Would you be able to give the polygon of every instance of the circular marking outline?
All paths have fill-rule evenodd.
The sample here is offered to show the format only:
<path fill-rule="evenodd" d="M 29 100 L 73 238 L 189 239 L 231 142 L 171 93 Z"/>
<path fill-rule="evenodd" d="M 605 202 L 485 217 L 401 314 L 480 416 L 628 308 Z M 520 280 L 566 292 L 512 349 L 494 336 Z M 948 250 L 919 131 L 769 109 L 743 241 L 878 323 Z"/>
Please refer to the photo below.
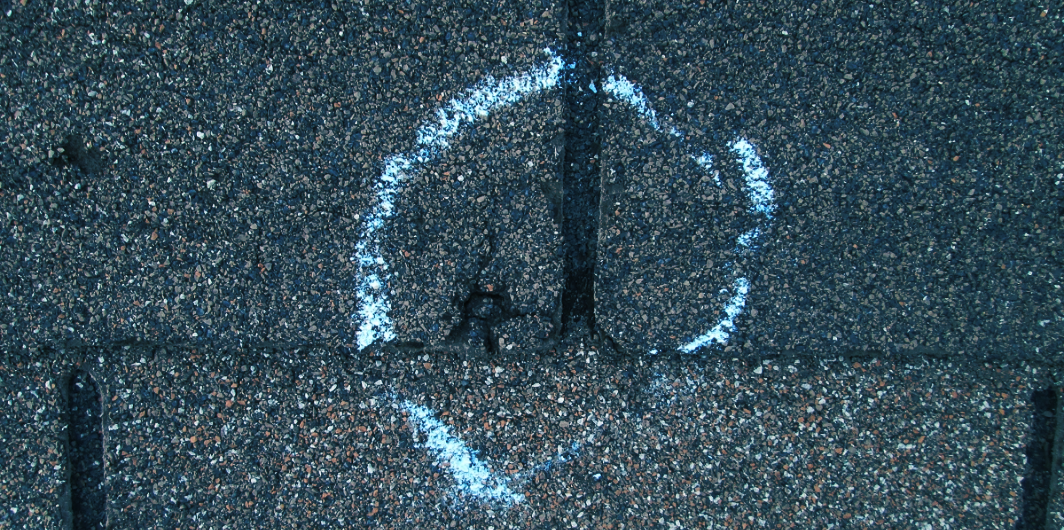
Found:
<path fill-rule="evenodd" d="M 350 259 L 358 265 L 358 312 L 351 316 L 358 324 L 357 341 L 359 351 L 380 340 L 388 343 L 395 339 L 394 325 L 388 314 L 391 306 L 387 284 L 392 276 L 382 255 L 379 231 L 395 213 L 395 200 L 403 183 L 448 149 L 453 138 L 491 113 L 522 101 L 525 97 L 558 87 L 562 82 L 562 70 L 570 66 L 549 48 L 544 50 L 548 57 L 548 62 L 499 80 L 490 75 L 436 111 L 434 120 L 425 120 L 418 126 L 416 146 L 413 151 L 391 155 L 384 159 L 384 168 L 374 186 L 375 200 L 366 216 L 355 255 Z M 755 146 L 744 138 L 739 137 L 729 146 L 741 163 L 744 176 L 744 191 L 751 202 L 750 213 L 760 219 L 756 227 L 736 237 L 736 250 L 751 249 L 772 220 L 776 205 L 768 171 L 757 154 Z M 723 315 L 714 327 L 702 334 L 675 347 L 682 353 L 692 353 L 709 344 L 725 344 L 736 329 L 735 320 L 743 311 L 751 283 L 728 262 L 725 267 L 732 277 L 729 288 L 725 287 L 719 292 L 732 295 L 722 309 Z M 619 74 L 610 74 L 601 86 L 610 96 L 627 103 L 653 128 L 684 142 L 686 137 L 667 117 L 659 116 L 639 87 Z M 713 157 L 705 152 L 689 152 L 688 156 L 714 178 L 716 185 L 721 185 L 718 175 L 713 169 Z M 653 349 L 648 353 L 657 354 L 659 350 Z"/>
<path fill-rule="evenodd" d="M 356 247 L 356 255 L 350 259 L 359 266 L 358 288 L 359 308 L 353 319 L 361 318 L 357 335 L 358 350 L 362 350 L 380 339 L 387 343 L 395 338 L 394 325 L 388 314 L 391 306 L 388 296 L 387 282 L 392 277 L 380 250 L 380 241 L 377 233 L 394 214 L 395 208 L 394 201 L 402 183 L 449 148 L 451 140 L 464 128 L 500 109 L 519 102 L 527 96 L 556 87 L 560 84 L 564 62 L 552 50 L 545 49 L 550 58 L 547 63 L 501 80 L 489 76 L 465 92 L 462 97 L 449 100 L 447 104 L 436 111 L 436 121 L 424 121 L 418 128 L 416 147 L 414 151 L 389 156 L 384 161 L 384 169 L 374 187 L 376 200 L 366 217 L 361 237 Z"/>
<path fill-rule="evenodd" d="M 750 213 L 760 218 L 760 222 L 752 229 L 736 237 L 736 252 L 754 248 L 762 232 L 772 220 L 776 208 L 774 192 L 769 181 L 769 175 L 753 145 L 746 138 L 738 137 L 730 146 L 732 152 L 736 153 L 742 163 L 745 191 L 751 202 Z M 701 335 L 676 347 L 681 352 L 690 354 L 702 347 L 711 344 L 725 344 L 732 332 L 736 330 L 735 319 L 742 313 L 750 287 L 749 279 L 735 271 L 733 262 L 727 262 L 724 267 L 734 276 L 731 282 L 731 297 L 722 309 L 724 315 L 714 327 Z M 636 110 L 640 116 L 658 132 L 664 132 L 684 144 L 686 136 L 665 117 L 659 117 L 640 88 L 622 76 L 610 74 L 602 88 L 614 98 L 626 102 Z M 713 158 L 708 152 L 688 152 L 688 157 L 713 177 L 717 187 L 722 186 L 719 177 L 713 169 Z M 729 294 L 729 289 L 723 288 L 720 294 Z M 653 355 L 657 354 L 658 350 L 654 349 L 647 352 Z"/>

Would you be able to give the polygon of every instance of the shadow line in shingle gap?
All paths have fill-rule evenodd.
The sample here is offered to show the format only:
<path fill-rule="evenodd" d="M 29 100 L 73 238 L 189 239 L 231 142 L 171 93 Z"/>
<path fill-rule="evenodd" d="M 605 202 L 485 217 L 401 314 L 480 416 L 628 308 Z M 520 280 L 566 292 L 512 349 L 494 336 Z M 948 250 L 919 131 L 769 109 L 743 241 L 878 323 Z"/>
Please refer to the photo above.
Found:
<path fill-rule="evenodd" d="M 1021 511 L 1016 527 L 1017 530 L 1041 530 L 1047 527 L 1047 510 L 1050 499 L 1055 441 L 1057 431 L 1059 394 L 1056 388 L 1047 388 L 1033 391 L 1031 397 L 1032 418 L 1026 446 L 1027 463 L 1021 485 L 1022 490 Z"/>
<path fill-rule="evenodd" d="M 102 401 L 99 389 L 92 375 L 83 370 L 75 370 L 69 380 L 67 391 L 67 450 L 70 474 L 69 481 L 69 521 L 73 530 L 105 529 L 106 525 L 106 486 L 104 480 Z"/>
<path fill-rule="evenodd" d="M 597 242 L 600 193 L 600 167 L 599 110 L 601 98 L 597 85 L 601 76 L 601 60 L 598 51 L 603 35 L 605 16 L 604 0 L 567 0 L 567 61 L 574 66 L 568 72 L 565 93 L 567 112 L 566 139 L 562 182 L 563 196 L 563 241 L 565 253 L 565 287 L 562 297 L 563 312 L 562 319 L 563 333 L 574 324 L 583 324 L 592 330 L 594 326 L 594 275 L 597 258 Z"/>

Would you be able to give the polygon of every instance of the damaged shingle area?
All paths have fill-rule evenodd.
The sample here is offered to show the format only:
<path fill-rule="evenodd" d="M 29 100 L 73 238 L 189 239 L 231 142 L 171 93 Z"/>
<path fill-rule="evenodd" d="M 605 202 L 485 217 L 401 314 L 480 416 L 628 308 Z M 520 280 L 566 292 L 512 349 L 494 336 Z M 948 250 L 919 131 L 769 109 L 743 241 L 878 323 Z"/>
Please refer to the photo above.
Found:
<path fill-rule="evenodd" d="M 569 2 L 564 72 L 554 71 L 548 83 L 535 83 L 543 66 L 520 70 L 499 79 L 489 76 L 442 106 L 435 116 L 447 127 L 424 123 L 433 133 L 418 133 L 418 160 L 441 158 L 423 171 L 405 158 L 386 158 L 379 193 L 388 208 L 377 206 L 369 213 L 358 259 L 365 270 L 360 279 L 361 312 L 354 318 L 364 331 L 361 348 L 373 341 L 397 339 L 400 346 L 419 348 L 425 346 L 491 353 L 517 346 L 527 350 L 551 348 L 566 333 L 586 334 L 595 330 L 595 277 L 600 181 L 598 126 L 600 63 L 595 59 L 602 35 L 605 7 L 599 2 Z M 536 134 L 535 145 L 522 144 L 519 132 L 542 127 L 541 93 L 564 92 L 564 109 L 547 105 L 546 123 L 557 128 L 550 135 Z M 373 247 L 378 226 L 382 226 L 393 252 L 382 251 L 380 259 L 367 259 L 362 249 Z M 560 64 L 561 59 L 548 48 L 549 64 Z M 413 181 L 395 194 L 393 182 Z M 389 292 L 383 282 L 390 277 L 397 288 Z M 403 261 L 421 262 L 421 268 L 404 267 Z M 440 212 L 439 205 L 458 206 Z M 394 208 L 393 195 L 401 206 Z M 391 318 L 396 320 L 394 336 Z"/>
<path fill-rule="evenodd" d="M 455 306 L 460 307 L 460 320 L 446 337 L 445 346 L 456 347 L 476 351 L 482 348 L 484 352 L 498 353 L 499 349 L 507 346 L 506 339 L 500 331 L 506 327 L 506 322 L 523 317 L 534 316 L 534 313 L 522 313 L 515 306 L 513 300 L 504 284 L 486 284 L 480 281 L 480 277 L 495 253 L 494 238 L 488 237 L 488 251 L 478 262 L 478 269 L 469 285 L 468 294 L 463 300 L 456 300 Z M 485 285 L 485 290 L 479 290 L 478 285 Z"/>
<path fill-rule="evenodd" d="M 394 326 L 395 341 L 401 346 L 428 346 L 480 354 L 506 349 L 536 350 L 550 347 L 557 332 L 562 288 L 561 243 L 554 192 L 561 149 L 553 143 L 559 128 L 559 108 L 552 94 L 543 89 L 529 92 L 520 103 L 499 107 L 479 120 L 417 172 L 410 171 L 404 186 L 396 194 L 394 215 L 382 229 L 381 266 L 389 284 L 387 317 L 380 317 L 382 331 Z M 521 79 L 556 63 L 543 51 L 530 58 L 536 62 L 498 81 L 484 81 L 487 87 L 510 85 L 510 79 Z"/>
<path fill-rule="evenodd" d="M 102 176 L 106 167 L 106 163 L 98 146 L 94 145 L 81 134 L 73 133 L 67 135 L 63 142 L 55 151 L 53 162 L 59 166 L 69 165 L 75 167 L 87 176 Z"/>

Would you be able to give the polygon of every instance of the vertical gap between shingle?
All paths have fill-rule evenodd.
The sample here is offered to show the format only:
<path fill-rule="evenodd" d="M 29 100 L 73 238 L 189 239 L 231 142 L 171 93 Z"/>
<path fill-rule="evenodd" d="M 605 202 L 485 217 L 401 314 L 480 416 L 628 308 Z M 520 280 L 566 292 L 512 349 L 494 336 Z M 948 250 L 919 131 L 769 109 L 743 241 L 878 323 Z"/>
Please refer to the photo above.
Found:
<path fill-rule="evenodd" d="M 104 477 L 102 398 L 95 380 L 86 370 L 75 370 L 69 381 L 67 410 L 70 477 L 70 516 L 73 530 L 93 530 L 106 528 L 106 493 Z"/>
<path fill-rule="evenodd" d="M 567 36 L 567 62 L 573 66 L 568 70 L 565 92 L 567 115 L 566 141 L 563 176 L 563 234 L 566 273 L 562 319 L 563 333 L 578 325 L 594 329 L 594 278 L 597 248 L 598 218 L 600 194 L 600 162 L 599 113 L 601 97 L 598 85 L 601 78 L 601 58 L 598 50 L 603 38 L 605 15 L 604 0 L 569 0 L 567 5 L 568 13 Z"/>
<path fill-rule="evenodd" d="M 1054 444 L 1057 428 L 1057 413 L 1059 396 L 1056 388 L 1046 388 L 1032 392 L 1031 401 L 1032 417 L 1026 447 L 1026 466 L 1021 484 L 1021 512 L 1016 526 L 1017 530 L 1043 530 L 1046 526 L 1046 513 L 1050 498 Z"/>

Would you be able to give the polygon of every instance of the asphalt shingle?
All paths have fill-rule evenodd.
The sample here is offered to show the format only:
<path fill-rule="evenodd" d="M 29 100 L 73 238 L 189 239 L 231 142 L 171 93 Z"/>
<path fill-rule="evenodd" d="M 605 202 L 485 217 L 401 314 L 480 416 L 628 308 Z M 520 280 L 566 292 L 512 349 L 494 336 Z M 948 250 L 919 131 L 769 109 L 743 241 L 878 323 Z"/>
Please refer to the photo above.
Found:
<path fill-rule="evenodd" d="M 593 349 L 572 345 L 549 357 L 518 357 L 478 360 L 439 353 L 346 357 L 315 349 L 227 353 L 188 349 L 118 349 L 98 355 L 89 367 L 106 390 L 108 521 L 114 527 L 168 527 L 192 521 L 205 527 L 247 527 L 251 521 L 276 528 L 355 524 L 383 528 L 444 527 L 625 527 L 765 524 L 772 527 L 924 525 L 978 528 L 1014 527 L 1022 496 L 1026 438 L 1033 417 L 1028 395 L 1052 379 L 1044 369 L 933 361 L 769 359 L 754 363 L 728 359 L 683 364 L 660 359 L 619 365 Z M 506 495 L 488 495 L 490 489 L 504 488 Z"/>
<path fill-rule="evenodd" d="M 722 526 L 1011 528 L 1039 502 L 1029 455 L 1045 450 L 1059 396 L 1061 174 L 1060 13 L 1028 4 L 922 2 L 893 7 L 864 2 L 735 4 L 622 1 L 596 6 L 525 0 L 518 2 L 310 3 L 163 2 L 152 5 L 80 2 L 61 8 L 21 1 L 0 12 L 0 104 L 6 111 L 0 138 L 0 388 L 5 412 L 0 420 L 0 527 L 66 528 L 85 480 L 72 480 L 94 448 L 68 444 L 85 411 L 69 386 L 76 372 L 91 373 L 101 396 L 106 518 L 111 527 L 637 528 Z M 1059 410 L 1046 520 L 1061 520 L 1064 504 Z M 586 311 L 594 283 L 594 322 L 564 319 Z M 580 288 L 579 302 L 565 308 L 564 291 Z"/>
<path fill-rule="evenodd" d="M 896 7 L 867 2 L 767 3 L 686 3 L 634 0 L 609 3 L 602 63 L 607 72 L 636 84 L 660 123 L 613 91 L 603 104 L 603 192 L 596 308 L 604 329 L 632 353 L 676 347 L 721 322 L 738 277 L 750 279 L 749 295 L 730 346 L 743 356 L 782 351 L 835 355 L 858 350 L 933 353 L 961 358 L 1055 358 L 1061 333 L 1059 204 L 1063 155 L 1056 131 L 1062 111 L 1059 40 L 1064 28 L 1059 11 L 1008 2 L 958 5 L 926 1 Z M 758 217 L 743 185 L 744 171 L 732 146 L 741 137 L 753 144 L 769 175 L 777 207 L 770 223 Z M 736 243 L 738 236 L 760 227 L 752 250 Z M 704 152 L 713 157 L 712 169 L 704 169 L 696 159 Z"/>

